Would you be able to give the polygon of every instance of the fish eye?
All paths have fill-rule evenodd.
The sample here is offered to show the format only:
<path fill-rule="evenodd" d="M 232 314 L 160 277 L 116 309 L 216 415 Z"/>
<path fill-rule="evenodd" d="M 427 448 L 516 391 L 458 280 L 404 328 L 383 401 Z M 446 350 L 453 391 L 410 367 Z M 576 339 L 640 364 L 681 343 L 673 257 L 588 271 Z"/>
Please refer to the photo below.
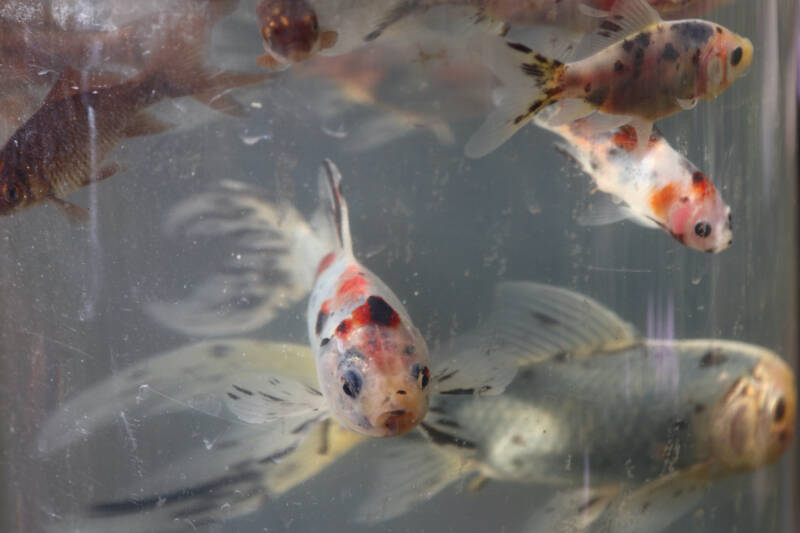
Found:
<path fill-rule="evenodd" d="M 739 64 L 742 58 L 743 54 L 743 50 L 741 46 L 738 46 L 733 52 L 731 56 L 731 63 L 734 67 L 735 66 Z"/>
<path fill-rule="evenodd" d="M 14 204 L 18 202 L 21 198 L 21 194 L 18 186 L 12 183 L 8 183 L 3 186 L 3 199 L 9 204 Z"/>
<path fill-rule="evenodd" d="M 343 380 L 342 388 L 343 392 L 348 396 L 354 399 L 359 396 L 362 386 L 362 379 L 356 371 L 348 370 L 343 375 L 341 379 Z"/>
<path fill-rule="evenodd" d="M 706 238 L 711 234 L 712 230 L 711 226 L 708 222 L 702 221 L 695 224 L 694 231 L 696 235 L 702 238 Z"/>
<path fill-rule="evenodd" d="M 786 410 L 786 406 L 785 401 L 783 397 L 780 397 L 776 403 L 773 414 L 774 420 L 776 422 L 780 422 L 784 418 Z"/>
<path fill-rule="evenodd" d="M 411 373 L 413 378 L 417 381 L 421 389 L 425 389 L 429 383 L 430 379 L 430 372 L 427 366 L 423 366 L 418 363 L 413 365 Z"/>

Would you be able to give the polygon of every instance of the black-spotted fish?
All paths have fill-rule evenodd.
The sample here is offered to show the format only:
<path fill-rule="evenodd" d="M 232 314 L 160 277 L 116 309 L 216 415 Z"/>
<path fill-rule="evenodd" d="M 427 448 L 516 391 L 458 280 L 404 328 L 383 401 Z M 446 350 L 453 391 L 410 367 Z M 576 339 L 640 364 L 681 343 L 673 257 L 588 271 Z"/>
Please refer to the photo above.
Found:
<path fill-rule="evenodd" d="M 522 43 L 508 42 L 498 38 L 485 40 L 488 63 L 507 89 L 504 100 L 468 142 L 464 152 L 471 157 L 481 157 L 501 145 L 540 111 L 558 101 L 566 102 L 557 120 L 562 124 L 596 112 L 614 117 L 613 125 L 603 120 L 606 130 L 629 124 L 637 131 L 637 156 L 642 155 L 654 121 L 693 107 L 698 101 L 714 99 L 747 71 L 752 59 L 753 47 L 750 41 L 715 23 L 698 19 L 663 21 L 655 10 L 642 0 L 617 0 L 597 30 L 590 38 L 589 55 L 582 60 L 566 63 L 531 49 Z"/>
<path fill-rule="evenodd" d="M 261 66 L 272 69 L 284 68 L 308 59 L 319 51 L 333 47 L 337 41 L 338 35 L 336 31 L 320 29 L 316 12 L 308 0 L 261 0 L 255 8 L 264 44 L 265 53 L 257 59 Z"/>
<path fill-rule="evenodd" d="M 641 158 L 635 156 L 636 132 L 628 125 L 615 130 L 598 133 L 586 126 L 586 120 L 582 119 L 559 126 L 551 126 L 538 116 L 535 123 L 561 136 L 565 142 L 557 144 L 559 150 L 571 157 L 593 180 L 598 190 L 612 197 L 604 196 L 605 203 L 595 202 L 592 210 L 579 217 L 580 222 L 587 225 L 604 224 L 628 218 L 644 226 L 661 228 L 685 246 L 708 253 L 718 253 L 732 245 L 732 218 L 730 209 L 711 180 L 690 161 L 671 146 L 656 128 L 653 132 Z"/>
<path fill-rule="evenodd" d="M 534 517 L 532 531 L 580 531 L 596 519 L 614 525 L 610 531 L 658 531 L 698 502 L 712 481 L 772 464 L 789 448 L 795 430 L 796 386 L 792 369 L 771 350 L 744 343 L 712 339 L 682 340 L 643 339 L 611 312 L 585 296 L 555 287 L 530 283 L 504 283 L 499 290 L 507 303 L 514 298 L 520 303 L 505 314 L 511 328 L 528 329 L 530 356 L 534 362 L 550 353 L 550 360 L 525 366 L 501 396 L 479 398 L 433 397 L 427 418 L 419 425 L 425 439 L 400 439 L 387 444 L 386 459 L 378 465 L 378 482 L 359 512 L 362 519 L 376 521 L 398 516 L 460 478 L 474 477 L 473 487 L 488 479 L 544 484 L 566 490 Z M 610 347 L 604 337 L 609 324 L 627 335 Z M 617 513 L 633 509 L 636 517 Z"/>

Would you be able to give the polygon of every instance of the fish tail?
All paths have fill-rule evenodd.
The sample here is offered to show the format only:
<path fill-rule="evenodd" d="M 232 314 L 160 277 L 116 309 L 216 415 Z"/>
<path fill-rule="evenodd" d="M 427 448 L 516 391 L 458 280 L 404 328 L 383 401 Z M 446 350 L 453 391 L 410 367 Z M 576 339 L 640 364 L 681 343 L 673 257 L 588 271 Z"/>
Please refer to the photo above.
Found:
<path fill-rule="evenodd" d="M 565 70 L 565 64 L 558 60 L 536 52 L 522 44 L 497 39 L 490 42 L 485 50 L 490 56 L 486 62 L 500 79 L 507 90 L 503 100 L 498 109 L 491 113 L 483 125 L 472 135 L 465 148 L 465 153 L 468 157 L 477 158 L 486 155 L 501 145 L 541 110 L 564 97 L 563 75 Z"/>
<path fill-rule="evenodd" d="M 137 80 L 141 85 L 143 95 L 149 104 L 167 98 L 177 98 L 187 96 L 194 96 L 213 108 L 226 111 L 225 106 L 231 107 L 230 101 L 223 98 L 225 92 L 234 88 L 257 84 L 274 76 L 268 73 L 255 74 L 243 72 L 235 72 L 211 69 L 204 64 L 207 56 L 207 40 L 202 31 L 200 35 L 188 35 L 183 32 L 177 32 L 163 40 L 157 48 L 153 58 Z"/>
<path fill-rule="evenodd" d="M 149 313 L 167 327 L 187 334 L 213 336 L 247 332 L 262 326 L 277 316 L 280 311 L 293 305 L 307 295 L 313 283 L 317 265 L 330 248 L 327 242 L 323 243 L 298 211 L 289 204 L 275 204 L 267 191 L 241 182 L 223 181 L 216 189 L 187 198 L 172 209 L 165 224 L 166 234 L 181 237 L 186 242 L 203 241 L 228 251 L 225 261 L 199 281 L 189 295 L 175 302 L 154 302 L 148 305 Z"/>
<path fill-rule="evenodd" d="M 345 253 L 352 254 L 352 242 L 350 230 L 348 210 L 346 202 L 340 191 L 341 175 L 336 165 L 330 159 L 325 159 L 320 167 L 319 178 L 320 207 L 312 222 L 321 239 L 330 242 L 339 250 L 343 250 Z"/>

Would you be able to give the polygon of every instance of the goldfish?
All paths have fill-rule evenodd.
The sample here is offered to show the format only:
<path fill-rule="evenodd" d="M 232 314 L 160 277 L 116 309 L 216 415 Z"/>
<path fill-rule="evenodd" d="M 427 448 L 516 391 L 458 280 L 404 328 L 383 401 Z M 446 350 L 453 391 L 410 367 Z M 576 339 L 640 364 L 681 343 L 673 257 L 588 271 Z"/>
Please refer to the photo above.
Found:
<path fill-rule="evenodd" d="M 600 303 L 558 287 L 522 282 L 503 283 L 499 291 L 516 295 L 534 318 L 526 327 L 538 331 L 539 342 L 529 346 L 538 363 L 523 364 L 504 394 L 480 399 L 467 396 L 435 396 L 420 429 L 427 439 L 409 438 L 387 443 L 386 459 L 377 466 L 377 483 L 358 515 L 370 522 L 395 517 L 459 479 L 473 477 L 473 488 L 488 479 L 549 485 L 564 491 L 534 516 L 531 531 L 559 531 L 579 518 L 613 523 L 612 531 L 658 531 L 695 504 L 715 481 L 772 464 L 784 454 L 794 437 L 797 394 L 794 372 L 778 355 L 768 349 L 740 342 L 712 339 L 644 339 L 607 308 L 603 320 L 630 334 L 611 349 L 573 351 L 569 346 L 580 338 L 584 342 L 603 332 L 596 323 Z M 516 316 L 507 317 L 522 325 L 527 319 Z M 636 516 L 617 514 L 620 508 Z M 551 358 L 540 361 L 545 351 Z"/>
<path fill-rule="evenodd" d="M 275 69 L 304 61 L 312 56 L 318 51 L 330 48 L 335 45 L 338 35 L 336 31 L 320 29 L 316 13 L 307 0 L 261 0 L 255 8 L 264 44 L 265 53 L 258 58 L 258 63 L 266 68 Z"/>
<path fill-rule="evenodd" d="M 152 302 L 148 311 L 165 326 L 190 334 L 221 335 L 249 331 L 273 320 L 280 311 L 308 297 L 306 321 L 309 342 L 315 353 L 320 390 L 316 393 L 300 387 L 293 388 L 291 404 L 271 399 L 286 397 L 282 387 L 257 380 L 259 385 L 237 382 L 236 386 L 267 395 L 244 394 L 234 389 L 228 391 L 237 398 L 232 407 L 243 421 L 259 424 L 282 418 L 287 405 L 307 405 L 311 418 L 332 417 L 348 429 L 375 437 L 394 437 L 410 431 L 424 417 L 434 379 L 427 345 L 401 301 L 380 278 L 357 260 L 353 252 L 347 205 L 339 190 L 341 175 L 333 162 L 326 160 L 320 169 L 319 186 L 320 205 L 310 225 L 292 205 L 270 203 L 262 190 L 237 182 L 226 182 L 221 190 L 200 195 L 178 205 L 168 220 L 169 233 L 181 227 L 193 240 L 205 235 L 233 245 L 232 261 L 220 266 L 218 272 L 199 284 L 191 296 L 180 302 Z M 472 354 L 482 362 L 470 365 L 472 373 L 462 370 L 463 383 L 454 386 L 500 392 L 514 370 L 485 359 L 475 348 L 493 340 L 473 340 Z M 439 372 L 456 364 L 443 356 Z"/>
<path fill-rule="evenodd" d="M 601 224 L 629 218 L 646 227 L 657 227 L 667 232 L 682 244 L 696 250 L 717 254 L 732 244 L 732 212 L 710 179 L 692 163 L 672 147 L 655 128 L 640 160 L 633 155 L 637 141 L 636 132 L 628 125 L 610 132 L 594 133 L 585 131 L 585 118 L 569 124 L 552 127 L 539 116 L 535 123 L 556 133 L 565 140 L 557 146 L 560 150 L 576 161 L 582 170 L 591 176 L 598 189 L 621 202 L 616 204 L 608 202 L 604 209 L 599 208 L 595 218 L 584 217 L 584 223 Z"/>
<path fill-rule="evenodd" d="M 527 25 L 550 26 L 574 32 L 588 33 L 597 29 L 601 22 L 598 16 L 608 12 L 615 5 L 615 0 L 426 0 L 401 0 L 388 10 L 373 30 L 366 37 L 367 41 L 375 40 L 389 27 L 407 16 L 441 6 L 464 6 L 474 8 L 473 19 L 476 24 L 483 24 L 487 19 L 505 26 L 500 28 L 500 33 L 505 33 L 510 25 Z M 646 0 L 662 16 L 669 17 L 678 12 L 685 13 L 691 9 L 693 14 L 698 15 L 727 0 Z"/>
<path fill-rule="evenodd" d="M 481 157 L 498 147 L 539 112 L 554 102 L 564 102 L 559 118 L 550 120 L 564 123 L 597 112 L 614 117 L 616 121 L 608 129 L 628 124 L 635 128 L 639 142 L 635 154 L 640 157 L 643 153 L 654 121 L 694 107 L 698 101 L 714 99 L 746 72 L 752 60 L 753 47 L 750 41 L 715 23 L 697 19 L 663 21 L 656 11 L 641 0 L 617 0 L 595 33 L 590 36 L 589 57 L 568 63 L 540 54 L 523 44 L 496 39 L 489 40 L 488 50 L 493 58 L 489 64 L 509 91 L 501 106 L 491 114 L 466 145 L 465 152 L 469 157 Z"/>
<path fill-rule="evenodd" d="M 119 170 L 119 165 L 104 160 L 123 138 L 163 132 L 171 127 L 143 111 L 148 107 L 165 99 L 198 94 L 217 94 L 235 87 L 256 84 L 268 76 L 229 72 L 210 72 L 202 64 L 195 43 L 167 39 L 157 51 L 151 64 L 138 75 L 128 80 L 96 81 L 92 74 L 82 75 L 68 68 L 51 89 L 44 103 L 8 140 L 0 152 L 0 215 L 8 215 L 43 202 L 53 203 L 72 218 L 80 219 L 86 216 L 82 210 L 64 200 L 67 195 L 88 184 L 111 177 Z"/>

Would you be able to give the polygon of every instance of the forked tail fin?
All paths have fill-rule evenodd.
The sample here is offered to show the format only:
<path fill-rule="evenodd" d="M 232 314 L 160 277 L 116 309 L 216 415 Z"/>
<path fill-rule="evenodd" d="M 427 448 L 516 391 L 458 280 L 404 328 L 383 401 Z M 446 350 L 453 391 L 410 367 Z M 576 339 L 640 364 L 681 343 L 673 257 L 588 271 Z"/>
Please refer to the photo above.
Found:
<path fill-rule="evenodd" d="M 320 240 L 326 240 L 324 235 L 329 232 L 333 233 L 333 240 L 339 249 L 352 256 L 352 245 L 347 204 L 341 193 L 340 185 L 342 177 L 336 165 L 329 159 L 325 159 L 320 167 L 319 176 L 319 187 L 320 199 L 319 212 L 315 215 L 313 223 L 321 234 Z"/>
<path fill-rule="evenodd" d="M 564 64 L 557 59 L 547 57 L 532 50 L 523 44 L 498 39 L 483 39 L 484 44 L 478 45 L 483 53 L 487 54 L 486 62 L 506 88 L 505 97 L 499 107 L 489 115 L 484 123 L 472 136 L 465 147 L 465 154 L 472 158 L 479 158 L 489 153 L 501 145 L 540 111 L 552 103 L 562 98 L 564 89 L 562 83 Z"/>

